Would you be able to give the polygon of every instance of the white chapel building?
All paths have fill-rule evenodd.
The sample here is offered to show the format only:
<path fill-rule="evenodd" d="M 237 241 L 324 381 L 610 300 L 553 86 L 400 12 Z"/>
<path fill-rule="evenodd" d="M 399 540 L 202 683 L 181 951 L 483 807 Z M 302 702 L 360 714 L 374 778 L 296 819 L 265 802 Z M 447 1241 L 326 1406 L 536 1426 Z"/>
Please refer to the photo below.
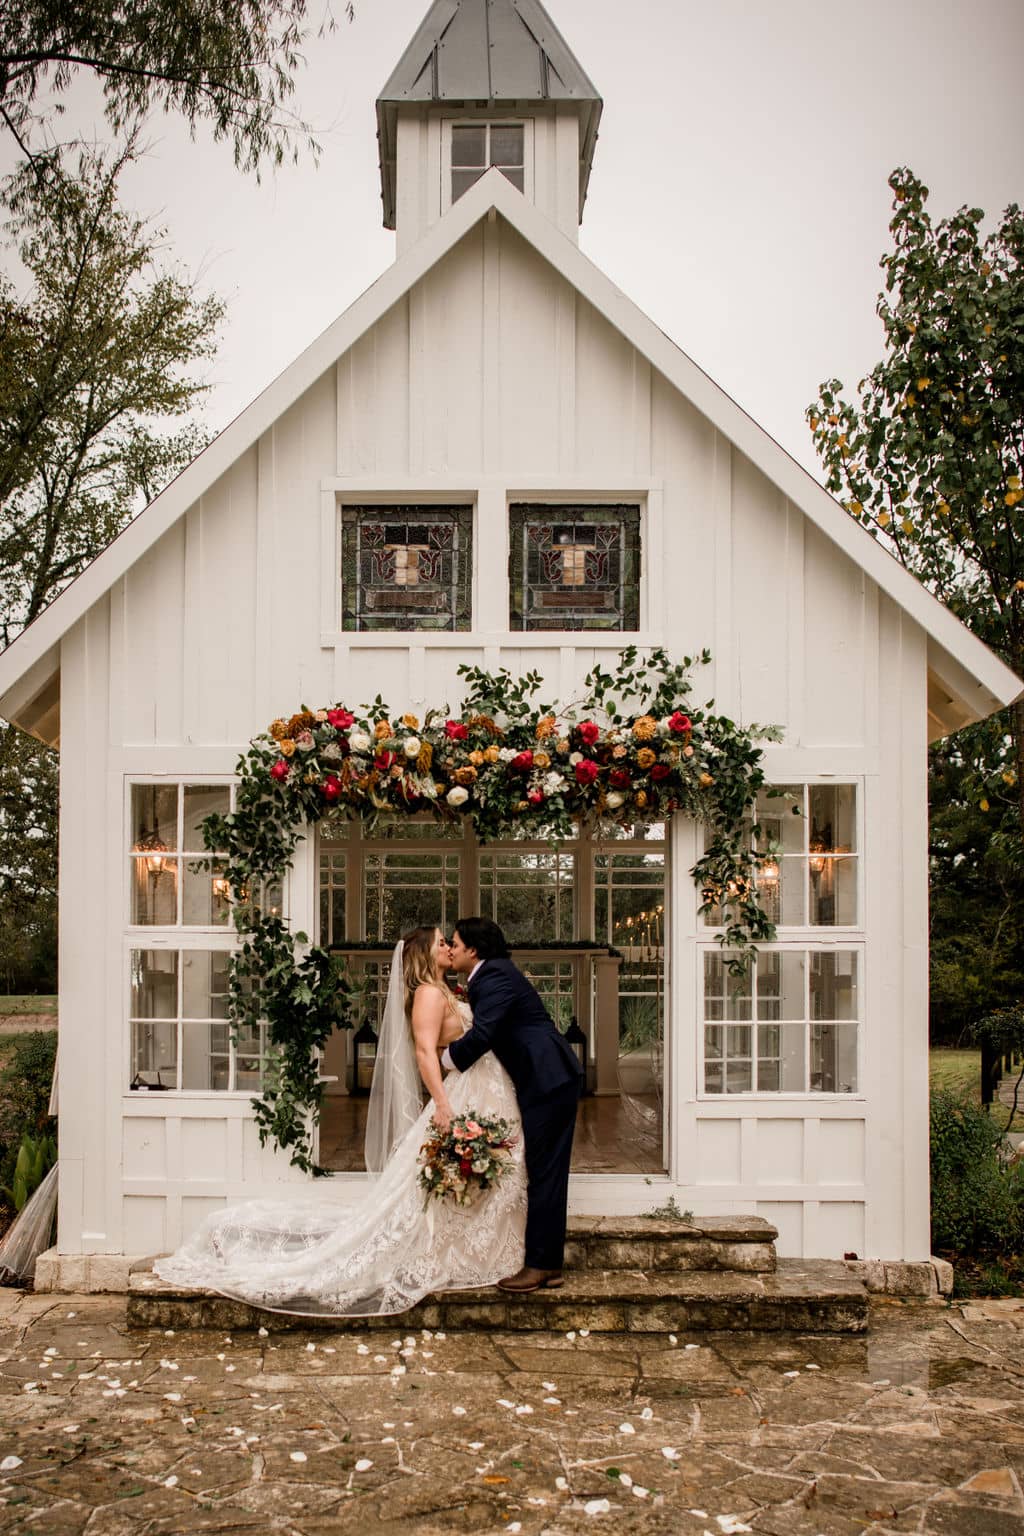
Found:
<path fill-rule="evenodd" d="M 173 1249 L 211 1208 L 304 1179 L 278 1150 L 258 1144 L 250 1100 L 260 1086 L 260 1039 L 231 1040 L 225 973 L 235 939 L 224 882 L 203 860 L 202 818 L 230 806 L 236 762 L 252 737 L 296 709 L 385 699 L 396 712 L 461 707 L 459 664 L 543 673 L 546 695 L 569 703 L 590 669 L 630 645 L 714 656 L 697 684 L 733 720 L 778 724 L 782 741 L 766 746 L 767 778 L 790 793 L 759 808 L 781 847 L 761 886 L 778 931 L 744 984 L 730 977 L 690 876 L 700 830 L 686 818 L 562 842 L 480 844 L 471 825 L 322 823 L 305 836 L 280 899 L 288 919 L 384 989 L 391 946 L 407 927 L 479 911 L 502 923 L 561 1026 L 575 1024 L 593 1092 L 582 1104 L 570 1209 L 580 1213 L 638 1214 L 671 1200 L 699 1215 L 759 1214 L 778 1226 L 780 1254 L 920 1260 L 929 1254 L 926 744 L 1009 703 L 1022 685 L 580 252 L 578 241 L 603 104 L 539 0 L 436 0 L 377 101 L 384 221 L 396 234 L 396 260 L 0 657 L 0 714 L 61 750 L 59 1248 L 71 1277 L 81 1255 L 136 1258 Z M 340 1195 L 358 1185 L 364 1055 L 341 1030 L 324 1053 L 325 1102 L 317 1150 Z"/>

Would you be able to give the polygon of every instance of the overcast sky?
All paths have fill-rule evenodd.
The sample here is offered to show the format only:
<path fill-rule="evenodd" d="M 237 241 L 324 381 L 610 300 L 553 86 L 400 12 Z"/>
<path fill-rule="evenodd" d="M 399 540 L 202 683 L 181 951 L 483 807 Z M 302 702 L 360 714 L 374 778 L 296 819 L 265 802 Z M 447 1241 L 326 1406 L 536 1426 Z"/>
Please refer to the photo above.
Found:
<path fill-rule="evenodd" d="M 881 332 L 874 310 L 891 206 L 886 178 L 895 165 L 908 163 L 931 189 L 935 216 L 968 202 L 993 214 L 1024 197 L 1024 135 L 1020 114 L 1020 74 L 1024 53 L 1024 5 L 1018 0 L 615 0 L 547 0 L 552 16 L 604 98 L 605 108 L 581 236 L 583 251 L 803 464 L 815 467 L 803 414 L 821 379 L 836 374 L 851 385 L 879 358 Z M 309 42 L 297 109 L 317 126 L 324 149 L 318 168 L 307 158 L 257 182 L 234 171 L 229 146 L 196 142 L 170 117 L 152 121 L 152 153 L 126 189 L 137 206 L 165 222 L 174 254 L 230 305 L 206 413 L 219 430 L 394 260 L 394 236 L 382 229 L 374 100 L 429 6 L 425 0 L 356 0 L 356 19 L 326 39 Z M 76 118 L 84 124 L 96 95 L 86 88 L 75 95 Z"/>

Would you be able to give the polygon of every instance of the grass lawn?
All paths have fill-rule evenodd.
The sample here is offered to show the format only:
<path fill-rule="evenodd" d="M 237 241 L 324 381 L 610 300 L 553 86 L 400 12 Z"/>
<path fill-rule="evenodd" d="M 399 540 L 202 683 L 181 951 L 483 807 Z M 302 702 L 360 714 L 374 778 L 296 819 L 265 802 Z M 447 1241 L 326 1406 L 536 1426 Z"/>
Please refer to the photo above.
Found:
<path fill-rule="evenodd" d="M 58 1010 L 58 998 L 54 995 L 34 995 L 12 994 L 0 996 L 0 1018 L 7 1016 L 21 1014 L 56 1014 Z"/>
<path fill-rule="evenodd" d="M 930 1051 L 929 1068 L 930 1086 L 933 1091 L 942 1089 L 979 1103 L 981 1098 L 980 1067 L 980 1051 L 968 1049 L 934 1048 Z M 1024 1131 L 1024 1083 L 1019 1096 L 1020 1105 L 1012 1127 L 1006 1127 L 1016 1132 Z M 1009 1114 L 1009 1104 L 995 1106 L 993 1113 L 1000 1117 L 998 1123 L 1003 1126 Z M 1004 1079 L 1004 1086 L 1009 1081 L 1012 1088 L 1012 1079 Z"/>

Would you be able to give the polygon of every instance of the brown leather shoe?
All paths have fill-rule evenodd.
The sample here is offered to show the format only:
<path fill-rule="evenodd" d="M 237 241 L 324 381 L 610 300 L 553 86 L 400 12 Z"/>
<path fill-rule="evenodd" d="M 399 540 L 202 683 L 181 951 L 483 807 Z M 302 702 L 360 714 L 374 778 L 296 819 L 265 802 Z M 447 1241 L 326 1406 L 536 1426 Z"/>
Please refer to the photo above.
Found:
<path fill-rule="evenodd" d="M 560 1288 L 564 1282 L 561 1270 L 545 1270 L 526 1265 L 517 1274 L 497 1281 L 498 1287 L 504 1290 L 517 1293 L 527 1293 L 542 1288 Z"/>

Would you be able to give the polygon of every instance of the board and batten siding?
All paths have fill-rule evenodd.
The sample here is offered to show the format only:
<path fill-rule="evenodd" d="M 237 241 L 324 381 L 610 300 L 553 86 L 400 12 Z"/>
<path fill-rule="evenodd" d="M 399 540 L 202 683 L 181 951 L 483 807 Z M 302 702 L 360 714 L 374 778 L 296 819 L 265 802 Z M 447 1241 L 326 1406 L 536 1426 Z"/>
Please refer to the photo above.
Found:
<path fill-rule="evenodd" d="M 127 1093 L 125 779 L 133 774 L 228 775 L 249 738 L 278 714 L 339 699 L 357 705 L 380 693 L 398 708 L 460 702 L 459 664 L 541 670 L 560 699 L 576 697 L 587 670 L 621 644 L 616 636 L 509 635 L 507 621 L 508 499 L 635 496 L 645 510 L 641 639 L 680 656 L 711 648 L 715 662 L 697 682 L 725 714 L 782 725 L 785 741 L 767 752 L 772 779 L 851 778 L 860 784 L 866 965 L 861 1090 L 857 1097 L 710 1099 L 697 1093 L 697 903 L 687 871 L 697 853 L 694 826 L 674 823 L 670 1039 L 671 1165 L 667 1181 L 594 1176 L 573 1181 L 576 1210 L 644 1211 L 670 1194 L 698 1212 L 756 1211 L 779 1223 L 782 1253 L 922 1258 L 927 1246 L 925 644 L 918 629 L 508 225 L 496 218 L 477 227 L 298 400 L 64 639 L 61 843 L 62 1080 L 73 1085 L 61 1108 L 61 1251 L 143 1253 L 172 1248 L 213 1205 L 299 1178 L 282 1157 L 259 1148 L 245 1099 Z M 474 631 L 460 635 L 343 635 L 338 628 L 337 498 L 463 498 L 474 503 Z M 300 927 L 312 921 L 315 886 L 310 843 L 302 843 L 291 884 L 290 913 Z"/>

